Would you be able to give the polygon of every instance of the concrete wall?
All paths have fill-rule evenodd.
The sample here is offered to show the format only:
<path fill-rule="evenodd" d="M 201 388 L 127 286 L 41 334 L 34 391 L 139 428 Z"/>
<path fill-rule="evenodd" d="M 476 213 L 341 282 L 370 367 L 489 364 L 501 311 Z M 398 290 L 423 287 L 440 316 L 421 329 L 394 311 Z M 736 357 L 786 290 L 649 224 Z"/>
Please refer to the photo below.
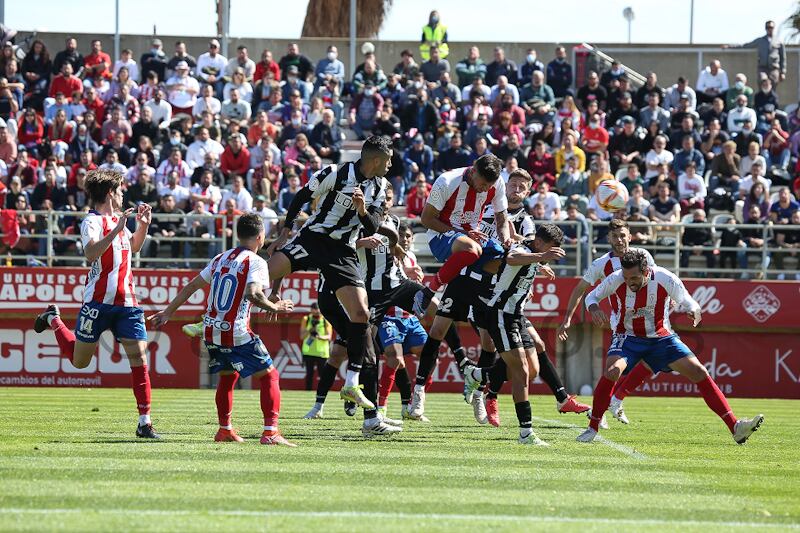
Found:
<path fill-rule="evenodd" d="M 701 65 L 705 66 L 713 58 L 720 59 L 731 80 L 736 72 L 744 72 L 752 81 L 756 73 L 756 56 L 753 50 L 725 50 L 699 46 L 685 46 L 596 44 L 602 50 L 614 50 L 609 54 L 643 74 L 650 70 L 657 72 L 662 86 L 672 85 L 679 75 L 687 76 L 693 86 Z M 474 44 L 479 45 L 483 57 L 491 61 L 493 47 L 499 45 L 505 48 L 507 56 L 517 62 L 523 60 L 529 47 L 535 48 L 543 61 L 547 62 L 553 57 L 554 43 L 481 43 L 452 42 L 450 58 L 451 66 L 466 56 L 468 48 Z M 798 100 L 800 81 L 798 75 L 800 63 L 800 48 L 793 46 L 788 49 L 787 57 L 788 65 L 786 81 L 779 88 L 780 101 L 783 106 Z M 231 56 L 239 44 L 247 46 L 252 57 L 257 60 L 264 49 L 271 49 L 276 60 L 284 54 L 287 44 L 294 41 L 283 39 L 254 38 L 232 38 L 229 47 Z M 345 62 L 348 74 L 353 71 L 347 63 L 349 55 L 349 42 L 345 39 L 302 39 L 300 43 L 302 52 L 314 61 L 325 56 L 327 46 L 333 44 L 338 47 L 340 59 Z M 390 70 L 399 61 L 401 50 L 408 48 L 418 54 L 419 41 L 387 41 L 373 40 L 378 58 L 384 68 Z M 186 41 L 191 54 L 196 56 L 206 51 L 209 36 L 188 37 L 160 36 L 168 56 L 173 50 L 173 43 L 177 40 Z M 137 61 L 141 53 L 149 49 L 151 35 L 121 35 L 121 48 L 131 48 Z M 78 40 L 82 53 L 88 53 L 90 40 L 97 38 L 101 39 L 107 52 L 113 55 L 113 34 L 73 34 Z M 39 35 L 53 55 L 64 47 L 63 43 L 67 33 L 45 33 Z M 356 57 L 361 59 L 360 46 L 365 40 L 360 38 Z M 577 43 L 561 43 L 569 50 Z"/>

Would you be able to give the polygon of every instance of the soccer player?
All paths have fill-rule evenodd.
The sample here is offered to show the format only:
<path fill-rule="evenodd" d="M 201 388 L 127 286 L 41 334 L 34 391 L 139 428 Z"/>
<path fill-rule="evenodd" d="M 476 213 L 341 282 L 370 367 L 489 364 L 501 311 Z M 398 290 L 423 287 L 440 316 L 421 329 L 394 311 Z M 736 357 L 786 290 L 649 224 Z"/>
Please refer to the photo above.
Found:
<path fill-rule="evenodd" d="M 504 181 L 499 178 L 503 163 L 491 153 L 478 158 L 471 167 L 460 168 L 445 172 L 437 178 L 421 215 L 421 222 L 428 230 L 430 249 L 437 260 L 444 263 L 429 287 L 419 291 L 415 298 L 415 313 L 421 315 L 436 291 L 456 278 L 461 270 L 473 264 L 479 267 L 486 261 L 500 257 L 510 244 L 509 230 L 507 224 L 507 203 Z M 493 205 L 498 240 L 491 239 L 479 228 L 486 205 Z"/>
<path fill-rule="evenodd" d="M 649 266 L 655 266 L 655 262 L 648 251 L 640 248 L 630 247 L 631 235 L 628 223 L 621 219 L 614 218 L 609 222 L 608 231 L 608 240 L 611 247 L 610 251 L 593 261 L 571 294 L 564 319 L 558 329 L 558 338 L 565 342 L 568 338 L 568 330 L 571 324 L 571 319 L 588 289 L 621 268 L 621 258 L 628 250 L 639 250 L 646 258 Z M 644 361 L 632 368 L 627 374 L 617 381 L 609 400 L 609 410 L 614 418 L 625 424 L 630 423 L 624 411 L 622 401 L 627 393 L 634 390 L 653 374 Z M 612 310 L 611 323 L 614 327 L 619 316 L 618 300 L 609 299 Z M 615 345 L 615 330 L 612 326 L 612 337 L 611 346 Z M 601 420 L 601 428 L 607 428 L 604 414 Z"/>
<path fill-rule="evenodd" d="M 497 279 L 491 298 L 488 302 L 486 321 L 493 341 L 510 374 L 512 385 L 512 392 L 519 424 L 519 440 L 520 444 L 547 445 L 536 436 L 532 429 L 532 419 L 530 403 L 528 399 L 529 380 L 538 374 L 538 365 L 534 344 L 527 331 L 523 314 L 523 309 L 532 289 L 533 281 L 539 270 L 540 263 L 557 260 L 565 256 L 564 250 L 560 248 L 564 233 L 554 224 L 543 224 L 537 230 L 534 238 L 515 245 L 504 255 L 497 273 Z M 465 382 L 468 394 L 472 394 L 488 377 L 489 369 L 481 368 L 469 364 L 464 367 Z"/>
<path fill-rule="evenodd" d="M 82 305 L 73 334 L 61 320 L 59 308 L 52 304 L 35 319 L 34 330 L 39 334 L 49 327 L 53 330 L 63 356 L 69 357 L 73 366 L 79 369 L 88 367 L 96 351 L 101 334 L 109 329 L 125 350 L 131 369 L 132 386 L 139 413 L 136 437 L 156 439 L 161 438 L 152 427 L 150 416 L 151 389 L 146 356 L 147 337 L 143 313 L 136 300 L 131 267 L 131 255 L 140 251 L 145 241 L 151 221 L 151 206 L 141 203 L 136 210 L 137 229 L 132 234 L 126 227 L 127 220 L 135 211 L 131 208 L 122 212 L 124 175 L 110 170 L 92 170 L 87 175 L 85 186 L 92 209 L 81 223 L 81 240 L 86 258 L 92 265 L 87 276 Z"/>
<path fill-rule="evenodd" d="M 386 182 L 384 177 L 391 165 L 392 149 L 391 141 L 385 137 L 373 136 L 364 141 L 359 161 L 345 163 L 339 166 L 331 165 L 314 174 L 306 185 L 297 193 L 288 210 L 281 234 L 269 248 L 269 268 L 273 281 L 272 298 L 278 298 L 282 278 L 297 270 L 318 270 L 343 307 L 349 320 L 347 335 L 348 368 L 345 383 L 340 392 L 341 399 L 355 403 L 365 409 L 375 409 L 374 403 L 367 399 L 359 387 L 359 374 L 370 342 L 369 329 L 370 314 L 364 282 L 360 276 L 355 244 L 361 226 L 367 235 L 374 235 L 383 218 Z M 287 242 L 294 221 L 304 204 L 316 199 L 314 211 L 291 241 Z"/>
<path fill-rule="evenodd" d="M 260 379 L 260 401 L 264 419 L 263 433 L 260 442 L 265 445 L 297 446 L 284 438 L 278 430 L 280 403 L 279 375 L 266 348 L 258 336 L 249 328 L 252 305 L 272 313 L 290 312 L 293 308 L 291 300 L 270 301 L 264 291 L 270 284 L 267 262 L 256 253 L 264 246 L 265 232 L 262 218 L 256 213 L 246 213 L 238 219 L 236 227 L 239 245 L 218 255 L 187 285 L 181 290 L 166 308 L 148 319 L 157 328 L 167 323 L 176 310 L 195 292 L 210 284 L 206 312 L 203 319 L 203 339 L 210 357 L 209 368 L 212 373 L 220 373 L 215 400 L 220 426 L 213 440 L 220 442 L 244 442 L 231 425 L 234 387 L 239 377 L 253 376 Z"/>
<path fill-rule="evenodd" d="M 706 403 L 726 424 L 737 444 L 744 444 L 765 418 L 760 414 L 751 419 L 737 419 L 723 394 L 705 368 L 671 328 L 668 311 L 671 299 L 679 309 L 686 309 L 695 328 L 702 319 L 699 304 L 691 298 L 680 279 L 664 268 L 649 265 L 647 256 L 639 250 L 629 250 L 620 259 L 621 269 L 611 274 L 586 297 L 585 304 L 596 326 L 609 326 L 609 319 L 598 303 L 607 297 L 617 301 L 619 316 L 614 329 L 617 335 L 605 364 L 605 371 L 596 386 L 589 428 L 576 438 L 580 442 L 591 442 L 598 434 L 600 417 L 595 414 L 605 412 L 613 385 L 627 369 L 643 359 L 654 371 L 664 372 L 676 371 L 697 385 Z"/>

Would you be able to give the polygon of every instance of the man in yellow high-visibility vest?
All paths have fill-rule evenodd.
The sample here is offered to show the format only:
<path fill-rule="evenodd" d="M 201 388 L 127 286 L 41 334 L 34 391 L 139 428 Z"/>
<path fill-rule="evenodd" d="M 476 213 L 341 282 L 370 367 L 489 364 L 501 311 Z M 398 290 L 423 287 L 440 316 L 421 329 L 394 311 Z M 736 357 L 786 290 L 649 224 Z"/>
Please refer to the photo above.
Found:
<path fill-rule="evenodd" d="M 315 366 L 318 374 L 329 356 L 332 327 L 321 314 L 318 304 L 315 302 L 310 305 L 310 313 L 303 318 L 301 324 L 301 334 L 302 344 L 301 349 L 306 368 L 305 386 L 306 390 L 312 390 Z"/>
<path fill-rule="evenodd" d="M 429 60 L 430 56 L 430 46 L 437 46 L 439 50 L 440 59 L 446 59 L 449 53 L 447 27 L 441 23 L 438 11 L 435 10 L 430 13 L 428 25 L 423 26 L 420 48 L 420 53 L 423 61 Z"/>

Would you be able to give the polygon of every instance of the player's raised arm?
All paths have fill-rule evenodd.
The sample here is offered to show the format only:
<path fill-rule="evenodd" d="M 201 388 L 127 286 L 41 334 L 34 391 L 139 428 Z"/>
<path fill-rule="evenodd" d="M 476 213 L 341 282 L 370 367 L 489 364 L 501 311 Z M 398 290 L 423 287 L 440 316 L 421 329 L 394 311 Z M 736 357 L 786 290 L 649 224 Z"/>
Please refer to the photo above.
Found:
<path fill-rule="evenodd" d="M 518 266 L 527 265 L 535 263 L 554 261 L 563 258 L 566 254 L 562 248 L 558 247 L 553 247 L 542 253 L 526 251 L 520 248 L 512 249 L 508 254 L 506 261 L 509 266 Z"/>
<path fill-rule="evenodd" d="M 147 319 L 155 328 L 159 328 L 167 323 L 177 309 L 187 301 L 196 291 L 201 289 L 209 284 L 201 275 L 197 275 L 190 283 L 183 287 L 175 297 L 165 309 L 151 316 Z"/>
<path fill-rule="evenodd" d="M 498 239 L 502 244 L 507 245 L 510 243 L 510 235 L 508 223 L 508 200 L 506 196 L 505 182 L 499 178 L 495 183 L 495 194 L 492 200 L 492 205 L 494 212 L 494 220 L 497 232 Z"/>
<path fill-rule="evenodd" d="M 138 206 L 136 219 L 137 223 L 137 227 L 131 238 L 131 248 L 132 252 L 136 253 L 140 252 L 145 242 L 152 219 L 152 208 L 149 204 L 143 203 Z"/>
<path fill-rule="evenodd" d="M 685 310 L 690 318 L 693 322 L 693 327 L 696 327 L 702 319 L 700 305 L 690 296 L 683 283 L 676 275 L 670 272 L 665 272 L 666 278 L 664 282 L 664 286 L 668 294 L 680 310 Z"/>
<path fill-rule="evenodd" d="M 560 340 L 565 341 L 568 337 L 567 331 L 571 325 L 571 320 L 574 314 L 581 302 L 585 293 L 591 286 L 591 284 L 583 279 L 581 279 L 571 293 L 564 318 L 558 329 L 558 336 Z"/>

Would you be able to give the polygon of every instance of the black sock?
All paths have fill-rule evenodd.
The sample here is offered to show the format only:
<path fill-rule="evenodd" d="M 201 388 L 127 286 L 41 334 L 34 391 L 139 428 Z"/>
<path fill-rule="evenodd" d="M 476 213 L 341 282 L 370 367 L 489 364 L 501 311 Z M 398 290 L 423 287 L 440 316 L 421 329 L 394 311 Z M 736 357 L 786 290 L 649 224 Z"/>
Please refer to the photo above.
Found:
<path fill-rule="evenodd" d="M 416 380 L 416 384 L 419 385 L 424 386 L 428 377 L 435 366 L 438 357 L 441 341 L 429 336 L 423 348 L 419 358 Z"/>
<path fill-rule="evenodd" d="M 411 388 L 410 378 L 406 367 L 402 367 L 397 369 L 395 376 L 395 385 L 400 393 L 402 404 L 407 404 L 410 402 L 412 393 Z"/>
<path fill-rule="evenodd" d="M 488 399 L 496 399 L 503 385 L 507 379 L 507 367 L 505 362 L 502 358 L 498 358 L 494 366 L 489 370 L 489 391 L 487 395 Z"/>
<path fill-rule="evenodd" d="M 368 324 L 364 323 L 350 323 L 348 330 L 348 341 L 347 345 L 348 363 L 347 370 L 358 372 L 360 371 L 366 354 L 367 347 L 367 343 L 371 342 L 368 331 Z"/>
<path fill-rule="evenodd" d="M 452 323 L 445 335 L 445 340 L 448 346 L 451 350 L 458 365 L 462 369 L 466 358 L 466 352 L 463 347 L 455 323 Z"/>
<path fill-rule="evenodd" d="M 376 406 L 378 402 L 378 370 L 377 366 L 369 363 L 363 365 L 360 374 L 360 383 L 362 384 L 364 396 Z M 370 419 L 376 417 L 378 412 L 374 409 L 369 410 L 364 410 L 364 419 Z"/>
<path fill-rule="evenodd" d="M 489 368 L 493 366 L 495 362 L 496 356 L 496 351 L 488 351 L 482 349 L 479 358 L 477 362 L 477 366 L 481 368 Z M 483 391 L 487 382 L 483 380 L 481 385 L 478 390 Z"/>
<path fill-rule="evenodd" d="M 532 428 L 532 416 L 530 402 L 528 401 L 521 402 L 516 402 L 515 405 L 516 414 L 518 419 L 520 428 Z"/>
<path fill-rule="evenodd" d="M 317 403 L 324 404 L 328 393 L 332 387 L 338 373 L 338 369 L 331 365 L 325 364 L 319 372 L 319 379 L 317 388 L 316 401 Z"/>
<path fill-rule="evenodd" d="M 538 354 L 539 368 L 540 366 L 539 375 L 552 391 L 557 401 L 562 402 L 566 401 L 568 397 L 564 386 L 559 377 L 555 368 L 546 353 L 547 352 L 539 352 Z"/>

